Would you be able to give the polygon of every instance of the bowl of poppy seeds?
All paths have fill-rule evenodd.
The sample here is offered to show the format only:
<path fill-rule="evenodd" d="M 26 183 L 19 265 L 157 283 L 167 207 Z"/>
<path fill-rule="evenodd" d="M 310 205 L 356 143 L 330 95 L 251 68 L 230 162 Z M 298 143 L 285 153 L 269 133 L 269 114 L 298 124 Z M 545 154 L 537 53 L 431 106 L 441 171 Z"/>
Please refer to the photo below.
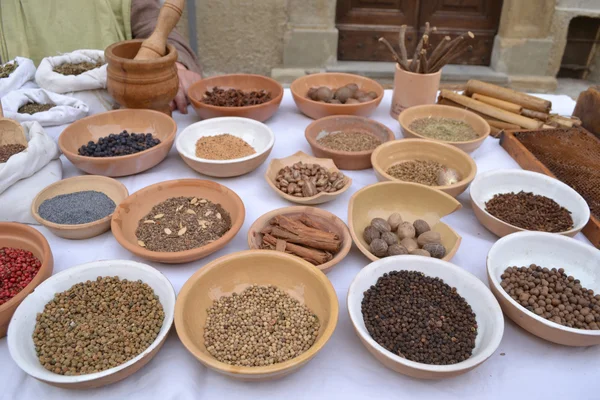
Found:
<path fill-rule="evenodd" d="M 443 260 L 410 255 L 390 257 L 373 262 L 361 270 L 350 285 L 347 298 L 348 311 L 356 333 L 367 350 L 380 362 L 392 370 L 412 377 L 424 379 L 438 379 L 456 376 L 467 372 L 481 364 L 491 356 L 499 345 L 503 335 L 504 323 L 502 312 L 498 303 L 490 291 L 478 278 L 461 268 Z"/>
<path fill-rule="evenodd" d="M 12 318 L 8 334 L 8 347 L 12 358 L 23 371 L 36 379 L 55 386 L 72 389 L 85 389 L 108 385 L 123 379 L 136 372 L 151 360 L 161 348 L 173 323 L 175 300 L 175 291 L 166 277 L 154 268 L 138 262 L 126 260 L 107 260 L 80 265 L 61 272 L 48 279 L 23 301 Z"/>

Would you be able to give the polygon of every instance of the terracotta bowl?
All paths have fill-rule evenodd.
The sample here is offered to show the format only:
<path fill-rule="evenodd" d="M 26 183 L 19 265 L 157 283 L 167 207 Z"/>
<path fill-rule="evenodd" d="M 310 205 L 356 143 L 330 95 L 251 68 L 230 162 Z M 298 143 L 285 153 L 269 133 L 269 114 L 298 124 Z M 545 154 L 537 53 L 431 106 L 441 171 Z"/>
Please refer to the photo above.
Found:
<path fill-rule="evenodd" d="M 34 292 L 24 300 L 15 313 L 11 321 L 8 334 L 8 348 L 11 356 L 17 365 L 29 375 L 41 381 L 54 386 L 69 389 L 88 389 L 112 384 L 128 377 L 136 372 L 144 366 L 155 356 L 162 346 L 172 326 L 175 303 L 175 292 L 172 285 L 164 275 L 154 268 L 138 262 L 127 260 L 106 260 L 93 262 L 70 268 L 55 275 L 36 288 Z M 41 365 L 36 355 L 34 344 L 32 338 L 36 323 L 36 314 L 42 312 L 47 303 L 53 299 L 55 294 L 68 290 L 74 285 L 89 280 L 94 280 L 99 276 L 117 276 L 122 279 L 135 280 L 141 280 L 152 288 L 162 304 L 165 315 L 163 324 L 157 337 L 149 347 L 136 357 L 116 367 L 100 372 L 75 376 L 67 376 L 54 373 L 47 370 Z"/>
<path fill-rule="evenodd" d="M 260 232 L 264 227 L 268 226 L 271 219 L 279 215 L 284 215 L 290 217 L 298 216 L 306 214 L 316 221 L 324 225 L 329 231 L 338 235 L 342 240 L 342 246 L 339 251 L 335 254 L 333 259 L 326 263 L 316 266 L 316 267 L 326 274 L 336 265 L 347 256 L 352 246 L 352 240 L 348 228 L 344 222 L 335 215 L 329 212 L 315 207 L 305 206 L 293 206 L 273 210 L 259 217 L 251 226 L 248 232 L 248 245 L 250 249 L 260 249 L 262 242 L 262 235 Z"/>
<path fill-rule="evenodd" d="M 414 138 L 423 139 L 445 143 L 456 147 L 468 153 L 472 152 L 481 146 L 490 133 L 490 126 L 482 117 L 470 111 L 456 107 L 434 104 L 415 106 L 402 111 L 398 119 L 400 124 L 402 133 L 405 138 Z M 409 127 L 415 120 L 429 117 L 438 117 L 454 119 L 463 121 L 470 125 L 478 133 L 479 138 L 472 140 L 459 142 L 445 141 L 436 139 L 421 135 L 410 129 Z"/>
<path fill-rule="evenodd" d="M 310 197 L 296 197 L 283 192 L 275 186 L 275 181 L 279 170 L 287 166 L 290 166 L 297 162 L 302 161 L 303 163 L 318 164 L 322 166 L 331 172 L 340 172 L 331 159 L 325 159 L 312 157 L 300 151 L 292 155 L 281 159 L 273 159 L 270 163 L 265 174 L 265 178 L 270 187 L 281 197 L 291 202 L 304 205 L 315 205 L 334 200 L 348 190 L 352 183 L 351 177 L 346 176 L 347 181 L 346 186 L 336 192 L 330 193 L 322 192 Z"/>
<path fill-rule="evenodd" d="M 51 222 L 42 218 L 38 212 L 40 205 L 45 201 L 56 196 L 71 193 L 91 190 L 104 193 L 117 205 L 130 195 L 127 189 L 121 182 L 114 179 L 102 176 L 88 175 L 83 175 L 70 178 L 59 181 L 43 189 L 34 199 L 31 206 L 31 211 L 33 216 L 39 223 L 47 228 L 57 236 L 68 239 L 85 239 L 97 236 L 109 230 L 113 213 L 99 220 L 79 225 L 59 224 Z"/>
<path fill-rule="evenodd" d="M 252 119 L 263 122 L 272 117 L 278 109 L 283 97 L 283 88 L 280 83 L 270 78 L 261 75 L 243 74 L 231 74 L 211 77 L 203 79 L 193 84 L 188 91 L 188 97 L 198 115 L 201 119 L 230 116 L 233 117 L 242 117 Z M 202 102 L 205 92 L 212 90 L 215 86 L 226 89 L 237 89 L 245 91 L 256 91 L 265 90 L 271 93 L 272 99 L 265 103 L 257 105 L 244 107 L 222 107 L 209 105 Z"/>
<path fill-rule="evenodd" d="M 377 138 L 383 143 L 391 141 L 395 139 L 394 133 L 384 125 L 364 117 L 352 116 L 338 116 L 333 116 L 322 118 L 311 123 L 305 130 L 305 136 L 311 147 L 313 154 L 318 157 L 325 158 L 331 158 L 337 167 L 343 170 L 359 170 L 371 168 L 371 156 L 373 150 L 354 152 L 333 150 L 323 146 L 318 142 L 321 138 L 333 133 L 348 131 L 369 133 Z"/>
<path fill-rule="evenodd" d="M 235 192 L 228 188 L 215 182 L 196 179 L 181 179 L 162 182 L 148 186 L 134 193 L 118 205 L 111 223 L 112 232 L 119 244 L 132 253 L 144 259 L 156 262 L 171 264 L 186 263 L 200 259 L 221 249 L 237 234 L 243 224 L 245 217 L 245 208 L 243 202 Z M 231 216 L 232 228 L 216 241 L 198 248 L 177 252 L 156 252 L 148 250 L 138 245 L 135 233 L 139 222 L 154 206 L 170 198 L 179 196 L 204 198 L 222 206 Z"/>
<path fill-rule="evenodd" d="M 6 303 L 0 305 L 0 339 L 6 335 L 9 323 L 15 311 L 21 302 L 39 285 L 51 275 L 53 270 L 53 256 L 48 243 L 44 236 L 37 230 L 29 226 L 18 223 L 10 223 L 0 222 L 0 248 L 9 247 L 23 249 L 32 252 L 35 257 L 39 259 L 42 264 L 39 271 L 30 283 L 20 292 Z"/>
<path fill-rule="evenodd" d="M 175 324 L 178 335 L 183 344 L 193 356 L 210 369 L 233 378 L 250 381 L 258 381 L 280 378 L 298 370 L 314 357 L 328 341 L 336 327 L 338 316 L 338 301 L 334 288 L 325 275 L 311 264 L 299 258 L 280 252 L 265 250 L 250 250 L 226 255 L 202 267 L 185 283 L 178 295 L 175 313 Z M 208 308 L 220 297 L 230 295 L 234 292 L 239 293 L 252 284 L 276 286 L 304 304 L 318 316 L 321 325 L 317 339 L 310 349 L 296 358 L 277 364 L 261 367 L 233 366 L 216 360 L 205 348 L 203 335 Z"/>
<path fill-rule="evenodd" d="M 274 145 L 275 139 L 273 131 L 265 124 L 248 118 L 228 117 L 214 118 L 192 124 L 183 130 L 177 137 L 176 144 L 177 150 L 184 161 L 189 167 L 202 174 L 215 177 L 232 177 L 242 175 L 253 171 L 267 159 Z M 196 143 L 201 137 L 218 135 L 227 133 L 242 139 L 253 147 L 256 153 L 246 157 L 229 160 L 213 160 L 196 157 Z"/>
<path fill-rule="evenodd" d="M 174 142 L 177 129 L 175 121 L 167 115 L 157 111 L 140 109 L 122 109 L 94 115 L 78 120 L 64 129 L 58 140 L 60 149 L 68 160 L 81 170 L 90 174 L 118 177 L 136 174 L 149 169 L 160 163 L 167 156 Z M 159 145 L 135 154 L 115 157 L 86 157 L 78 155 L 78 149 L 90 141 L 95 141 L 112 133 L 119 134 L 124 130 L 133 133 L 151 133 L 162 141 Z"/>
<path fill-rule="evenodd" d="M 487 270 L 489 286 L 500 304 L 506 316 L 522 328 L 534 335 L 551 342 L 568 346 L 588 346 L 600 344 L 600 330 L 586 330 L 567 327 L 545 319 L 527 310 L 508 295 L 500 285 L 502 275 L 506 268 L 515 266 L 520 267 L 534 264 L 548 269 L 557 268 L 564 268 L 566 274 L 571 275 L 580 280 L 583 287 L 591 289 L 596 293 L 600 293 L 600 251 L 579 241 L 564 236 L 541 232 L 518 232 L 499 239 L 491 248 L 487 257 Z"/>
<path fill-rule="evenodd" d="M 498 303 L 488 288 L 478 278 L 461 268 L 448 262 L 431 258 L 407 255 L 390 257 L 373 262 L 359 272 L 349 287 L 347 299 L 347 306 L 354 329 L 363 344 L 372 355 L 386 367 L 402 374 L 421 379 L 440 379 L 453 377 L 467 372 L 477 367 L 489 358 L 497 349 L 502 339 L 504 328 L 504 321 L 500 307 Z M 385 273 L 402 270 L 417 271 L 429 276 L 443 279 L 446 284 L 456 288 L 458 293 L 463 297 L 472 308 L 475 314 L 478 327 L 478 332 L 471 357 L 464 361 L 450 365 L 433 365 L 411 361 L 394 354 L 376 342 L 370 335 L 365 325 L 361 310 L 361 303 L 365 292 Z"/>
<path fill-rule="evenodd" d="M 440 233 L 442 243 L 446 249 L 446 254 L 443 260 L 450 261 L 459 249 L 461 238 L 451 227 L 440 221 L 441 218 L 458 210 L 462 207 L 460 203 L 450 195 L 423 185 L 396 181 L 375 183 L 365 187 L 354 194 L 350 200 L 348 208 L 348 222 L 351 235 L 354 242 L 362 253 L 373 262 L 380 259 L 371 253 L 368 246 L 363 237 L 363 231 L 370 223 L 372 219 L 378 217 L 386 219 L 394 212 L 400 213 L 404 221 L 412 222 L 417 219 L 422 219 L 430 225 L 432 231 Z"/>
<path fill-rule="evenodd" d="M 585 200 L 572 188 L 558 180 L 539 173 L 515 169 L 503 169 L 484 172 L 478 175 L 471 185 L 470 192 L 471 202 L 475 215 L 481 224 L 490 231 L 500 237 L 513 233 L 526 230 L 507 223 L 487 213 L 485 204 L 496 194 L 524 191 L 551 198 L 571 212 L 574 225 L 572 229 L 558 234 L 574 237 L 587 223 L 590 217 L 590 209 Z"/>
<path fill-rule="evenodd" d="M 404 161 L 419 160 L 435 161 L 450 168 L 456 169 L 462 178 L 457 184 L 442 186 L 432 186 L 432 188 L 442 191 L 454 197 L 456 197 L 465 191 L 468 186 L 474 179 L 477 171 L 477 166 L 473 159 L 465 152 L 453 146 L 442 143 L 430 141 L 422 139 L 402 139 L 385 143 L 377 148 L 373 153 L 371 158 L 375 174 L 379 181 L 385 181 L 398 180 L 385 172 L 393 165 Z"/>

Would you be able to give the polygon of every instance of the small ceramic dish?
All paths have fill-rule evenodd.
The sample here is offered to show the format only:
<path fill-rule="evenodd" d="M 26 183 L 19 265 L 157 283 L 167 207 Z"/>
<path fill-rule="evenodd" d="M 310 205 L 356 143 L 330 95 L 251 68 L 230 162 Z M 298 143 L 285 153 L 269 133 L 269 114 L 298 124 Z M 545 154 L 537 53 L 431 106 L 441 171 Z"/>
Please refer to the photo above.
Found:
<path fill-rule="evenodd" d="M 176 148 L 185 163 L 194 170 L 202 174 L 215 177 L 232 177 L 242 175 L 253 171 L 267 159 L 273 147 L 275 140 L 274 132 L 265 124 L 248 118 L 230 117 L 220 117 L 194 123 L 183 130 L 178 136 L 176 142 Z M 221 135 L 225 133 L 235 136 L 243 140 L 253 147 L 256 153 L 245 157 L 228 160 L 215 160 L 196 157 L 196 142 L 202 137 Z"/>
<path fill-rule="evenodd" d="M 468 153 L 472 152 L 481 146 L 490 133 L 490 126 L 482 117 L 470 111 L 456 107 L 434 104 L 415 106 L 402 111 L 398 119 L 401 127 L 402 133 L 405 138 L 414 138 L 423 139 L 445 143 L 456 147 Z M 445 118 L 463 121 L 471 126 L 479 136 L 477 139 L 466 141 L 457 142 L 453 141 L 444 141 L 421 135 L 410 129 L 410 125 L 416 120 L 430 117 Z"/>
<path fill-rule="evenodd" d="M 319 140 L 328 135 L 346 131 L 349 132 L 360 132 L 370 134 L 378 139 L 383 143 L 391 141 L 395 139 L 394 133 L 384 125 L 364 117 L 352 116 L 336 116 L 325 117 L 311 123 L 305 130 L 305 136 L 311 147 L 313 153 L 316 157 L 325 158 L 331 158 L 337 167 L 343 170 L 359 170 L 371 168 L 371 155 L 374 150 L 359 151 L 355 152 L 335 150 L 326 147 L 319 143 Z"/>
<path fill-rule="evenodd" d="M 54 235 L 68 239 L 85 239 L 97 236 L 109 230 L 112 216 L 114 212 L 103 218 L 98 220 L 83 224 L 74 225 L 64 224 L 59 224 L 43 219 L 38 212 L 40 205 L 45 201 L 60 195 L 83 191 L 95 191 L 103 193 L 111 199 L 115 203 L 115 207 L 130 195 L 127 189 L 121 182 L 105 176 L 83 175 L 61 180 L 43 189 L 34 199 L 31 206 L 31 212 L 34 218 L 42 225 L 49 229 Z"/>
<path fill-rule="evenodd" d="M 270 78 L 261 75 L 243 74 L 231 74 L 206 78 L 199 81 L 190 86 L 188 90 L 188 97 L 200 119 L 231 116 L 232 117 L 242 117 L 252 119 L 263 122 L 272 117 L 278 109 L 283 97 L 284 90 L 280 83 Z M 271 100 L 262 104 L 243 107 L 224 107 L 209 105 L 201 101 L 206 93 L 216 87 L 227 89 L 238 89 L 247 92 L 264 90 L 271 93 Z"/>
<path fill-rule="evenodd" d="M 20 368 L 29 375 L 50 385 L 68 389 L 88 389 L 112 384 L 133 374 L 144 366 L 155 356 L 162 346 L 172 325 L 176 298 L 174 288 L 166 277 L 154 268 L 138 262 L 127 260 L 107 260 L 93 262 L 70 268 L 53 276 L 38 286 L 34 292 L 23 301 L 12 318 L 8 333 L 8 347 L 11 357 Z M 163 324 L 157 337 L 149 347 L 136 357 L 116 367 L 95 373 L 71 376 L 56 374 L 44 368 L 37 358 L 32 336 L 35 329 L 37 314 L 43 311 L 46 304 L 54 298 L 55 294 L 68 290 L 74 285 L 89 280 L 96 280 L 98 276 L 107 277 L 117 276 L 122 279 L 141 280 L 152 288 L 162 304 L 165 314 Z"/>
<path fill-rule="evenodd" d="M 320 204 L 334 200 L 348 190 L 352 183 L 351 177 L 346 176 L 346 185 L 341 189 L 335 192 L 330 193 L 326 192 L 322 192 L 310 197 L 298 197 L 285 193 L 277 188 L 275 184 L 278 173 L 281 169 L 287 166 L 291 166 L 299 161 L 305 164 L 318 164 L 326 169 L 330 172 L 340 172 L 331 159 L 325 159 L 312 157 L 301 151 L 292 155 L 281 159 L 273 159 L 270 163 L 265 174 L 265 178 L 270 187 L 281 197 L 291 202 L 303 205 L 315 205 Z"/>
<path fill-rule="evenodd" d="M 394 181 L 373 184 L 365 187 L 354 193 L 350 200 L 348 208 L 348 223 L 352 239 L 362 253 L 373 262 L 380 259 L 372 254 L 363 236 L 364 229 L 370 224 L 373 218 L 383 218 L 387 220 L 392 213 L 399 212 L 404 221 L 413 222 L 417 219 L 421 219 L 427 222 L 433 231 L 440 233 L 442 243 L 446 249 L 446 254 L 442 259 L 447 261 L 451 260 L 459 248 L 461 238 L 451 227 L 440 221 L 441 218 L 458 210 L 462 207 L 460 202 L 449 195 L 437 190 L 420 184 Z"/>
<path fill-rule="evenodd" d="M 580 280 L 583 287 L 593 290 L 595 294 L 600 292 L 600 251 L 579 241 L 568 237 L 542 232 L 518 232 L 499 239 L 491 248 L 487 257 L 487 272 L 489 285 L 506 316 L 522 328 L 534 335 L 550 342 L 568 346 L 588 346 L 600 344 L 600 330 L 586 330 L 567 327 L 541 317 L 527 310 L 516 301 L 500 286 L 501 276 L 508 267 L 528 267 L 533 264 L 549 269 L 556 268 L 564 268 L 566 274 Z"/>
<path fill-rule="evenodd" d="M 174 120 L 167 115 L 157 111 L 142 109 L 123 109 L 93 115 L 76 121 L 65 128 L 58 139 L 58 144 L 65 157 L 79 169 L 89 174 L 117 177 L 132 175 L 145 171 L 157 165 L 166 158 L 175 140 L 177 126 Z M 128 155 L 111 157 L 91 157 L 78 155 L 79 148 L 91 141 L 97 142 L 99 138 L 114 134 L 118 134 L 125 130 L 131 133 L 150 133 L 161 141 L 161 143 L 147 150 L 137 153 Z"/>
<path fill-rule="evenodd" d="M 323 272 L 327 273 L 336 265 L 347 256 L 352 246 L 352 240 L 348 228 L 344 222 L 335 215 L 327 211 L 315 207 L 305 206 L 291 206 L 270 211 L 258 218 L 250 227 L 248 233 L 248 245 L 250 249 L 259 249 L 262 244 L 262 233 L 260 233 L 269 223 L 275 216 L 283 215 L 289 217 L 297 217 L 306 214 L 312 219 L 324 226 L 328 231 L 336 234 L 342 241 L 341 247 L 334 255 L 333 259 L 323 264 L 315 266 Z"/>
<path fill-rule="evenodd" d="M 186 263 L 200 259 L 221 249 L 237 234 L 243 224 L 245 217 L 245 208 L 243 202 L 235 192 L 224 186 L 212 181 L 193 179 L 181 179 L 162 182 L 148 186 L 132 194 L 118 205 L 111 223 L 112 232 L 119 244 L 132 253 L 144 259 L 156 262 L 171 264 Z M 215 241 L 200 247 L 184 251 L 174 252 L 160 252 L 152 251 L 140 246 L 135 233 L 140 220 L 156 205 L 172 197 L 196 197 L 200 199 L 204 198 L 216 204 L 220 204 L 231 216 L 232 226 L 224 235 Z"/>
<path fill-rule="evenodd" d="M 590 218 L 590 209 L 585 200 L 572 188 L 558 180 L 539 173 L 516 169 L 500 169 L 480 173 L 471 184 L 470 192 L 471 202 L 475 215 L 481 224 L 490 231 L 500 237 L 516 232 L 526 230 L 507 223 L 493 216 L 487 212 L 485 203 L 498 194 L 523 191 L 545 196 L 552 199 L 570 212 L 574 223 L 573 228 L 559 234 L 572 237 L 582 230 Z"/>
<path fill-rule="evenodd" d="M 343 73 L 330 73 L 332 72 L 307 75 L 297 79 L 291 84 L 290 88 L 294 100 L 298 108 L 302 113 L 311 118 L 317 119 L 332 115 L 354 115 L 367 117 L 372 114 L 383 99 L 384 89 L 379 83 L 374 80 L 358 75 Z M 359 89 L 368 92 L 374 91 L 377 95 L 376 99 L 367 102 L 356 104 L 331 104 L 315 101 L 308 98 L 307 94 L 310 88 L 324 86 L 333 90 L 344 86 L 353 82 L 358 85 Z"/>
<path fill-rule="evenodd" d="M 387 181 L 398 180 L 387 173 L 387 171 L 391 166 L 405 161 L 418 160 L 435 161 L 449 168 L 453 168 L 459 173 L 461 180 L 455 184 L 442 186 L 430 186 L 433 188 L 444 192 L 454 197 L 456 197 L 465 191 L 468 186 L 474 179 L 477 171 L 477 166 L 473 159 L 465 152 L 453 146 L 438 142 L 421 139 L 402 139 L 385 143 L 378 147 L 373 153 L 371 157 L 374 171 L 379 181 Z"/>
<path fill-rule="evenodd" d="M 13 314 L 19 305 L 35 288 L 52 274 L 53 268 L 53 256 L 48 243 L 44 236 L 37 230 L 29 226 L 18 223 L 10 223 L 0 222 L 0 249 L 6 247 L 16 248 L 30 251 L 41 263 L 40 269 L 29 284 L 15 296 L 5 303 L 0 305 L 0 339 L 5 336 L 11 319 Z"/>
<path fill-rule="evenodd" d="M 270 380 L 282 377 L 296 371 L 307 363 L 320 351 L 330 338 L 334 331 L 338 320 L 338 301 L 335 290 L 327 277 L 310 263 L 291 255 L 280 252 L 267 250 L 248 250 L 227 255 L 217 259 L 197 270 L 183 286 L 177 298 L 175 313 L 175 326 L 180 340 L 190 353 L 208 368 L 230 377 L 250 381 Z M 274 285 L 305 305 L 317 316 L 320 322 L 320 328 L 316 341 L 308 350 L 297 357 L 281 363 L 259 367 L 233 366 L 216 360 L 207 350 L 204 343 L 204 334 L 207 312 L 215 300 L 233 293 L 239 293 L 251 285 Z"/>
<path fill-rule="evenodd" d="M 407 255 L 390 257 L 373 262 L 361 270 L 354 279 L 348 290 L 347 305 L 349 313 L 355 332 L 369 352 L 386 367 L 402 374 L 421 379 L 439 379 L 453 377 L 467 372 L 477 367 L 489 358 L 497 349 L 502 339 L 504 328 L 504 321 L 501 308 L 489 289 L 478 278 L 461 268 L 448 262 L 431 258 Z M 471 307 L 476 316 L 477 327 L 478 331 L 471 357 L 464 361 L 449 365 L 431 365 L 408 360 L 392 353 L 376 342 L 369 333 L 365 325 L 361 310 L 361 303 L 365 292 L 385 273 L 404 270 L 421 272 L 427 276 L 440 278 L 448 285 L 455 288 Z"/>

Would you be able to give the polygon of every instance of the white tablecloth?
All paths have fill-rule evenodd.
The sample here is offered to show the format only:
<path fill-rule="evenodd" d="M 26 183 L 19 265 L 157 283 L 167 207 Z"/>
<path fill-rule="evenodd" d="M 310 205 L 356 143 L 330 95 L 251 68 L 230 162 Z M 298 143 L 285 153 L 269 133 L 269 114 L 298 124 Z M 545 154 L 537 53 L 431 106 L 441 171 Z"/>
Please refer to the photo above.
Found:
<path fill-rule="evenodd" d="M 346 302 L 347 290 L 355 274 L 370 262 L 354 247 L 348 257 L 328 274 L 336 290 L 340 305 L 339 321 L 334 334 L 322 351 L 307 365 L 296 373 L 276 381 L 253 383 L 238 382 L 208 370 L 187 352 L 173 331 L 158 355 L 143 369 L 123 381 L 107 387 L 82 392 L 60 389 L 41 383 L 22 372 L 12 360 L 8 352 L 6 339 L 0 339 L 0 399 L 102 399 L 155 399 L 168 400 L 245 398 L 249 399 L 294 398 L 319 399 L 355 398 L 408 399 L 543 399 L 570 398 L 579 400 L 600 398 L 600 346 L 588 348 L 570 348 L 557 345 L 536 338 L 506 319 L 504 336 L 497 352 L 481 366 L 460 377 L 436 382 L 415 380 L 387 369 L 371 356 L 356 337 L 347 313 Z M 246 234 L 252 222 L 267 211 L 290 205 L 271 190 L 263 178 L 268 161 L 255 171 L 242 177 L 217 180 L 238 193 L 246 205 L 246 219 L 240 232 L 225 248 L 202 260 L 184 265 L 151 264 L 166 275 L 178 292 L 189 277 L 205 264 L 220 256 L 247 249 Z M 462 236 L 462 243 L 452 262 L 474 274 L 486 284 L 485 263 L 487 252 L 497 238 L 478 223 L 469 205 L 468 192 L 458 197 L 464 208 L 443 219 Z M 132 259 L 143 262 L 120 246 L 110 232 L 89 240 L 72 241 L 56 237 L 44 228 L 39 228 L 48 240 L 54 254 L 55 273 L 83 263 L 104 259 Z M 284 157 L 300 150 L 310 153 L 310 148 L 304 137 L 304 129 L 312 121 L 298 112 L 287 88 L 280 110 L 268 123 L 275 133 L 276 142 L 269 159 Z M 167 159 L 154 168 L 139 175 L 119 179 L 132 193 L 146 186 L 162 181 L 180 178 L 211 179 L 199 175 L 185 165 L 174 148 Z M 489 137 L 480 148 L 472 154 L 480 172 L 500 168 L 520 168 L 499 145 L 498 140 Z M 350 190 L 336 200 L 321 206 L 346 221 L 348 200 L 355 191 L 377 181 L 372 170 L 348 172 L 354 181 Z M 389 115 L 391 92 L 386 90 L 385 99 L 372 117 L 388 126 L 400 137 L 399 126 Z M 555 112 L 571 115 L 575 102 L 566 96 L 543 96 L 553 101 Z M 189 115 L 173 114 L 180 131 L 198 119 L 191 107 Z M 65 178 L 82 174 L 63 157 Z M 56 139 L 64 127 L 56 127 L 48 130 Z M 576 239 L 589 243 L 580 233 Z"/>

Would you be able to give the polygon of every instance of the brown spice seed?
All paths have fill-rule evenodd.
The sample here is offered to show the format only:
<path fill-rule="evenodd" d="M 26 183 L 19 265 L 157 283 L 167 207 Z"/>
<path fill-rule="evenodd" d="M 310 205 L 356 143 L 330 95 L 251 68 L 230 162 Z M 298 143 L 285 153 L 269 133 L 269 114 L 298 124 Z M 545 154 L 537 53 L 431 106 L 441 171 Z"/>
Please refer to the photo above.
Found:
<path fill-rule="evenodd" d="M 246 157 L 256 153 L 255 149 L 242 139 L 233 135 L 225 133 L 218 135 L 201 137 L 196 143 L 196 156 L 200 158 L 214 160 L 228 160 Z"/>
<path fill-rule="evenodd" d="M 58 66 L 53 69 L 53 71 L 63 75 L 71 75 L 76 76 L 88 71 L 101 67 L 104 63 L 103 61 L 99 61 L 95 63 L 88 62 L 74 63 L 65 63 Z"/>
<path fill-rule="evenodd" d="M 22 106 L 18 109 L 18 113 L 23 114 L 35 114 L 41 112 L 45 112 L 56 106 L 53 104 L 43 104 L 35 103 L 31 102 L 33 103 L 28 103 Z"/>
<path fill-rule="evenodd" d="M 410 160 L 392 165 L 386 172 L 388 174 L 397 179 L 408 182 L 412 182 L 430 186 L 438 186 L 437 180 L 438 172 L 445 166 L 435 161 L 427 160 Z"/>
<path fill-rule="evenodd" d="M 256 105 L 266 103 L 272 99 L 271 93 L 264 90 L 247 92 L 237 89 L 226 89 L 215 87 L 211 91 L 206 91 L 202 100 L 203 103 L 215 106 L 226 107 L 240 107 Z"/>
<path fill-rule="evenodd" d="M 328 149 L 351 152 L 359 152 L 372 150 L 381 145 L 382 141 L 374 135 L 367 132 L 353 131 L 341 131 L 339 132 L 332 132 L 318 139 L 317 143 Z"/>
<path fill-rule="evenodd" d="M 7 162 L 10 157 L 23 151 L 27 148 L 26 147 L 20 144 L 10 144 L 6 145 L 0 146 L 0 163 L 4 163 Z"/>
<path fill-rule="evenodd" d="M 454 142 L 467 141 L 477 139 L 479 136 L 475 130 L 466 122 L 454 119 L 442 117 L 427 117 L 423 118 L 417 119 L 410 124 L 409 128 L 420 135 L 440 140 Z"/>

